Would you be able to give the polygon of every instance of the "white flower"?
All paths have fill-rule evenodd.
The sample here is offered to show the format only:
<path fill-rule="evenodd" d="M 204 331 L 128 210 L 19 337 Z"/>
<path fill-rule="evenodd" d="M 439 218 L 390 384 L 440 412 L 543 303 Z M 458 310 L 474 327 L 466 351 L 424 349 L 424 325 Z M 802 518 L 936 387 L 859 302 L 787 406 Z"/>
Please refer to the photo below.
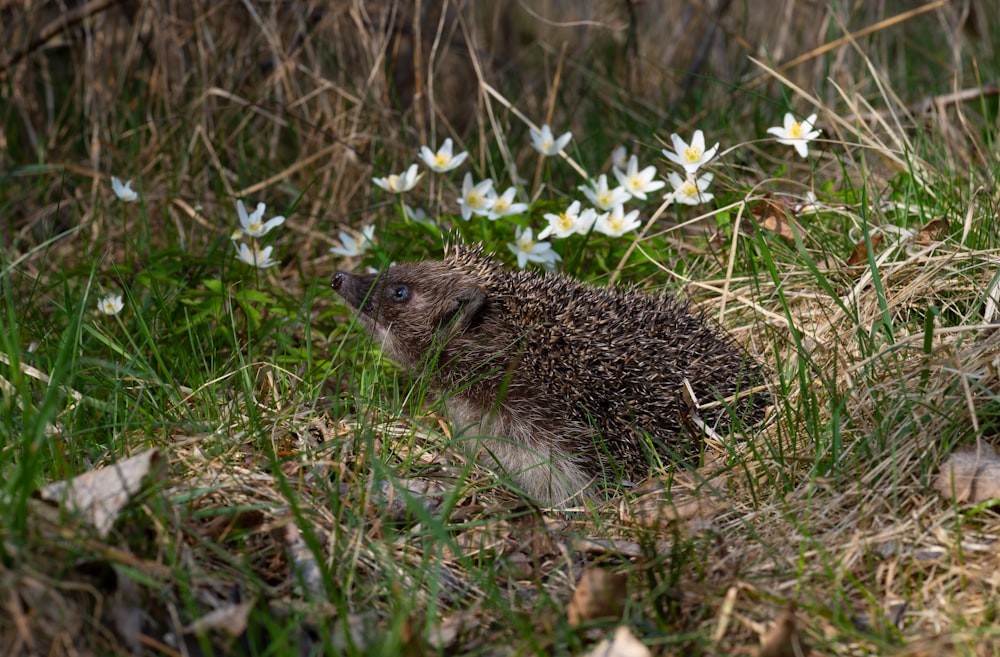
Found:
<path fill-rule="evenodd" d="M 268 268 L 279 263 L 271 259 L 272 246 L 262 248 L 255 243 L 252 248 L 245 243 L 238 244 L 238 258 L 246 264 L 262 269 Z"/>
<path fill-rule="evenodd" d="M 528 204 L 521 202 L 514 202 L 517 189 L 511 186 L 495 199 L 495 200 L 487 215 L 488 219 L 495 220 L 502 217 L 521 214 L 528 210 Z"/>
<path fill-rule="evenodd" d="M 549 268 L 554 268 L 556 262 L 562 259 L 556 252 L 551 250 L 551 243 L 543 242 L 534 239 L 531 227 L 523 229 L 517 227 L 515 235 L 515 243 L 507 243 L 508 248 L 517 256 L 519 268 L 524 268 L 529 261 L 542 264 Z"/>
<path fill-rule="evenodd" d="M 713 174 L 707 173 L 696 179 L 692 176 L 688 176 L 682 179 L 678 174 L 671 172 L 668 176 L 668 180 L 673 189 L 674 201 L 681 204 L 694 205 L 710 201 L 715 196 L 705 191 L 713 179 Z"/>
<path fill-rule="evenodd" d="M 124 307 L 121 295 L 110 295 L 103 298 L 98 301 L 98 310 L 102 313 L 110 316 L 117 315 Z"/>
<path fill-rule="evenodd" d="M 572 132 L 566 132 L 555 140 L 550 125 L 543 125 L 540 132 L 532 129 L 530 134 L 533 148 L 543 155 L 548 156 L 556 155 L 561 152 L 572 138 Z"/>
<path fill-rule="evenodd" d="M 682 166 L 688 174 L 693 174 L 704 164 L 710 161 L 715 155 L 719 147 L 718 143 L 706 151 L 704 135 L 701 130 L 696 130 L 689 145 L 675 133 L 670 136 L 674 147 L 674 153 L 663 148 L 662 152 L 666 158 Z"/>
<path fill-rule="evenodd" d="M 609 190 L 606 174 L 601 174 L 598 178 L 596 182 L 591 181 L 593 186 L 588 185 L 584 185 L 579 188 L 593 205 L 602 210 L 607 211 L 611 210 L 614 206 L 622 204 L 626 202 L 630 199 L 630 195 L 623 187 L 619 186 Z"/>
<path fill-rule="evenodd" d="M 497 197 L 493 187 L 493 182 L 490 178 L 473 185 L 471 173 L 466 173 L 463 181 L 462 198 L 458 200 L 462 210 L 462 218 L 468 220 L 472 213 L 480 215 L 487 215 L 495 202 Z"/>
<path fill-rule="evenodd" d="M 538 239 L 544 239 L 550 235 L 559 238 L 565 238 L 575 234 L 587 234 L 596 220 L 596 213 L 592 208 L 588 208 L 581 213 L 581 205 L 579 201 L 575 201 L 563 212 L 558 214 L 547 213 L 543 216 L 549 221 L 549 225 L 544 228 L 538 235 Z"/>
<path fill-rule="evenodd" d="M 813 114 L 801 123 L 797 121 L 792 113 L 785 113 L 783 127 L 772 127 L 767 129 L 767 133 L 775 135 L 779 143 L 793 146 L 800 156 L 804 158 L 808 157 L 808 143 L 820 135 L 822 131 L 813 129 L 818 115 Z"/>
<path fill-rule="evenodd" d="M 627 150 L 624 145 L 620 145 L 611 151 L 611 158 L 612 166 L 617 169 L 625 169 L 626 163 Z"/>
<path fill-rule="evenodd" d="M 595 224 L 599 214 L 592 208 L 587 208 L 581 212 L 577 220 L 577 233 L 583 235 L 589 233 Z"/>
<path fill-rule="evenodd" d="M 655 166 L 649 166 L 641 171 L 638 170 L 638 157 L 634 155 L 629 158 L 626 171 L 622 173 L 621 168 L 616 167 L 613 172 L 620 184 L 628 194 L 637 199 L 646 200 L 646 193 L 656 191 L 664 187 L 666 183 L 661 180 L 654 180 L 656 172 Z"/>
<path fill-rule="evenodd" d="M 386 191 L 393 193 L 402 193 L 413 189 L 419 179 L 423 174 L 417 174 L 418 164 L 412 164 L 403 174 L 392 174 L 383 178 L 372 178 L 374 183 Z"/>
<path fill-rule="evenodd" d="M 642 223 L 638 220 L 639 210 L 634 210 L 625 215 L 623 205 L 617 205 L 608 213 L 604 213 L 598 216 L 594 226 L 594 230 L 611 237 L 618 237 L 639 227 Z"/>
<path fill-rule="evenodd" d="M 813 190 L 808 190 L 805 195 L 805 202 L 796 204 L 795 203 L 792 207 L 793 212 L 797 214 L 806 214 L 817 213 L 822 209 Z"/>
<path fill-rule="evenodd" d="M 443 144 L 436 153 L 431 151 L 428 146 L 422 146 L 420 150 L 420 158 L 435 172 L 442 173 L 450 171 L 456 168 L 462 164 L 468 156 L 468 152 L 463 152 L 453 156 L 453 142 L 451 138 L 446 138 Z"/>
<path fill-rule="evenodd" d="M 416 223 L 429 224 L 433 225 L 434 222 L 422 208 L 414 208 L 404 203 L 404 212 L 407 219 Z"/>
<path fill-rule="evenodd" d="M 237 240 L 246 235 L 256 238 L 262 237 L 273 228 L 280 225 L 285 222 L 285 217 L 281 216 L 277 216 L 263 223 L 261 221 L 266 207 L 264 203 L 258 203 L 256 209 L 252 214 L 248 214 L 244 204 L 241 200 L 237 200 L 237 206 L 238 216 L 242 229 L 235 230 L 231 237 L 232 240 Z"/>
<path fill-rule="evenodd" d="M 132 202 L 138 200 L 138 194 L 130 188 L 133 181 L 129 180 L 124 183 L 117 177 L 111 176 L 112 188 L 117 197 L 124 202 Z"/>
<path fill-rule="evenodd" d="M 343 246 L 341 247 L 330 247 L 330 252 L 346 257 L 358 257 L 364 254 L 369 246 L 373 243 L 374 237 L 375 226 L 372 224 L 362 229 L 360 238 L 356 238 L 348 233 L 343 231 L 339 232 L 339 238 Z"/>

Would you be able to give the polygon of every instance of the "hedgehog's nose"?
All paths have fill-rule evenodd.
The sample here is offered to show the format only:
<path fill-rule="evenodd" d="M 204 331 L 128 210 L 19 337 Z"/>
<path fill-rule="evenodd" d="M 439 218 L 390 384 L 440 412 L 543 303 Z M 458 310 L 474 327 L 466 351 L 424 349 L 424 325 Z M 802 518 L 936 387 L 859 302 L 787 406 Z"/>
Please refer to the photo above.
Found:
<path fill-rule="evenodd" d="M 346 274 L 339 272 L 332 277 L 331 281 L 331 285 L 333 289 L 339 291 L 344 282 L 346 278 Z"/>

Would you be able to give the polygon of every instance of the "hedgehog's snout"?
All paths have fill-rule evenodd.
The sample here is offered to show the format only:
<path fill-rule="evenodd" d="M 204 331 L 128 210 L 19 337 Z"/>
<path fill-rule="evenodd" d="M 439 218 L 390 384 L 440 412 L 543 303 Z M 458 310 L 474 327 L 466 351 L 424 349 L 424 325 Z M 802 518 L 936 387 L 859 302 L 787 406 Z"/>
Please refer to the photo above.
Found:
<path fill-rule="evenodd" d="M 356 290 L 359 287 L 357 283 L 357 277 L 347 273 L 341 272 L 337 272 L 332 277 L 330 282 L 333 290 L 353 307 L 357 307 L 359 304 L 355 302 Z"/>
<path fill-rule="evenodd" d="M 369 287 L 364 284 L 360 277 L 343 272 L 337 272 L 331 279 L 331 286 L 335 292 L 339 295 L 352 307 L 356 309 L 360 309 L 368 297 L 370 292 Z"/>

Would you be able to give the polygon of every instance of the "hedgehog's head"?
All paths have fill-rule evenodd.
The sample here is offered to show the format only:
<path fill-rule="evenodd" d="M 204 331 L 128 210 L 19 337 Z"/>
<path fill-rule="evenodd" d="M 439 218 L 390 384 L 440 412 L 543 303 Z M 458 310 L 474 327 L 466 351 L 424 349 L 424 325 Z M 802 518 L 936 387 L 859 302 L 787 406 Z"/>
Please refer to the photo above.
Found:
<path fill-rule="evenodd" d="M 474 279 L 442 262 L 419 262 L 395 265 L 377 274 L 356 275 L 339 272 L 331 280 L 332 287 L 356 312 L 360 322 L 388 355 L 407 367 L 414 369 L 420 367 L 428 357 L 445 348 L 450 338 L 469 329 L 487 305 L 487 294 Z"/>

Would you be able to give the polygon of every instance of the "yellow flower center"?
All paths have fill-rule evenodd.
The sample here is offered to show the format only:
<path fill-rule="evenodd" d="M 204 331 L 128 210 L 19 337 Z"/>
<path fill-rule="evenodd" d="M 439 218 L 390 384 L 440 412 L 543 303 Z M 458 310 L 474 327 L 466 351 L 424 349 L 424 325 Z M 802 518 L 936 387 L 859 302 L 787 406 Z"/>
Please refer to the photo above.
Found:
<path fill-rule="evenodd" d="M 615 217 L 613 214 L 608 220 L 608 224 L 614 231 L 618 231 L 622 229 L 624 217 Z"/>
<path fill-rule="evenodd" d="M 398 189 L 399 177 L 398 175 L 392 173 L 386 180 L 388 186 L 391 191 L 395 191 Z"/>
<path fill-rule="evenodd" d="M 700 160 L 702 156 L 702 149 L 696 146 L 690 146 L 685 148 L 684 155 L 686 162 L 696 162 Z"/>
<path fill-rule="evenodd" d="M 468 198 L 468 202 L 471 207 L 477 208 L 482 207 L 484 200 L 484 196 L 474 190 L 469 192 Z"/>
<path fill-rule="evenodd" d="M 690 197 L 694 197 L 698 196 L 699 191 L 697 186 L 691 182 L 687 180 L 684 184 L 681 189 L 681 193 L 686 196 Z"/>
<path fill-rule="evenodd" d="M 502 213 L 509 209 L 510 203 L 506 199 L 502 198 L 498 198 L 494 205 L 494 212 Z"/>
<path fill-rule="evenodd" d="M 634 190 L 639 189 L 641 186 L 640 180 L 636 178 L 631 178 L 628 182 L 630 188 Z"/>
<path fill-rule="evenodd" d="M 444 167 L 450 162 L 451 158 L 445 154 L 439 153 L 434 155 L 434 160 L 436 167 Z"/>
<path fill-rule="evenodd" d="M 609 206 L 613 198 L 611 193 L 609 189 L 609 191 L 600 192 L 597 196 L 598 203 L 603 206 Z"/>
<path fill-rule="evenodd" d="M 802 125 L 798 122 L 794 122 L 789 128 L 788 133 L 789 137 L 794 139 L 798 139 L 802 137 Z"/>
<path fill-rule="evenodd" d="M 551 150 L 554 144 L 552 140 L 543 139 L 541 142 L 542 150 L 547 151 Z"/>
<path fill-rule="evenodd" d="M 528 253 L 532 251 L 536 243 L 533 239 L 530 239 L 525 236 L 521 236 L 523 237 L 518 238 L 517 242 L 519 250 Z"/>
<path fill-rule="evenodd" d="M 260 221 L 251 223 L 248 227 L 248 230 L 252 233 L 257 232 L 262 229 L 263 225 Z"/>
<path fill-rule="evenodd" d="M 558 226 L 561 230 L 566 231 L 572 229 L 575 223 L 575 218 L 567 215 L 565 212 L 559 214 Z"/>

